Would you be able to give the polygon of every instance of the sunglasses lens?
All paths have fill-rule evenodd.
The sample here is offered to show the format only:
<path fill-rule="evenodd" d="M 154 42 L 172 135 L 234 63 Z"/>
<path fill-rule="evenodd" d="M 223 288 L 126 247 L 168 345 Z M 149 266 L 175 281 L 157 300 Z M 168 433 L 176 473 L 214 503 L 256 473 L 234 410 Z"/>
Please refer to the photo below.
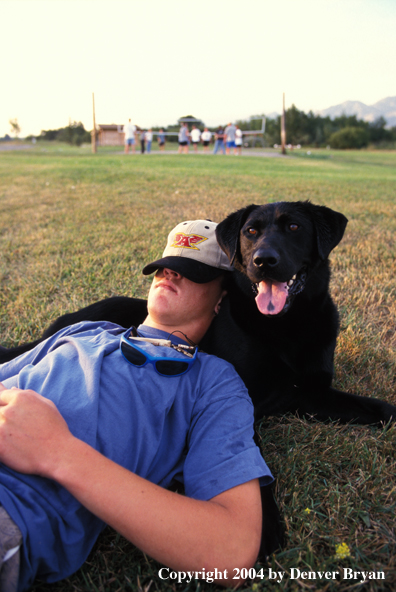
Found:
<path fill-rule="evenodd" d="M 121 350 L 126 359 L 131 363 L 136 366 L 140 366 L 144 365 L 147 359 L 145 355 L 141 352 L 133 347 L 123 342 L 122 342 L 121 346 Z"/>
<path fill-rule="evenodd" d="M 188 370 L 189 365 L 187 362 L 171 360 L 167 361 L 168 360 L 160 360 L 155 363 L 157 371 L 161 374 L 167 376 L 174 376 L 182 374 Z"/>
<path fill-rule="evenodd" d="M 176 376 L 181 375 L 188 371 L 191 365 L 194 361 L 197 354 L 197 350 L 196 347 L 194 355 L 189 361 L 185 361 L 169 358 L 156 358 L 149 354 L 145 354 L 137 345 L 133 345 L 125 340 L 130 336 L 127 334 L 124 339 L 121 340 L 120 345 L 121 351 L 125 359 L 134 366 L 141 367 L 148 363 L 153 364 L 158 373 L 165 376 Z"/>

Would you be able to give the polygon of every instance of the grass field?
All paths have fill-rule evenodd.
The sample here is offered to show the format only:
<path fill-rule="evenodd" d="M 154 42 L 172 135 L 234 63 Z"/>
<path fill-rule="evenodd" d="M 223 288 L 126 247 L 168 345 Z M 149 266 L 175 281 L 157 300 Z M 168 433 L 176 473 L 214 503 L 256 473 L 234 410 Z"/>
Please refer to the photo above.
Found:
<path fill-rule="evenodd" d="M 0 152 L 0 343 L 8 347 L 38 336 L 51 320 L 64 313 L 111 295 L 145 296 L 151 281 L 140 274 L 144 263 L 160 255 L 169 229 L 182 219 L 207 218 L 218 221 L 233 210 L 251 203 L 307 199 L 343 212 L 350 219 L 344 239 L 331 256 L 333 271 L 331 289 L 341 313 L 341 328 L 336 358 L 336 387 L 396 403 L 396 152 L 368 152 L 298 151 L 285 158 L 203 156 L 162 154 L 124 156 L 119 149 L 103 150 L 92 156 L 90 149 L 38 144 L 31 149 Z M 396 475 L 395 428 L 380 429 L 319 423 L 289 416 L 265 419 L 259 428 L 266 460 L 277 477 L 277 497 L 286 525 L 286 547 L 262 566 L 265 579 L 247 580 L 247 590 L 396 590 Z M 35 585 L 35 592 L 147 590 L 211 590 L 214 584 L 194 581 L 186 586 L 158 579 L 159 565 L 109 529 L 105 530 L 83 568 L 68 580 L 54 585 Z M 355 580 L 324 580 L 292 579 L 292 568 L 302 571 L 342 571 L 343 567 L 362 572 L 385 572 L 386 580 L 367 580 L 363 587 Z M 286 573 L 281 584 L 268 580 L 268 568 Z M 351 554 L 343 559 L 336 554 L 336 546 L 346 542 Z"/>

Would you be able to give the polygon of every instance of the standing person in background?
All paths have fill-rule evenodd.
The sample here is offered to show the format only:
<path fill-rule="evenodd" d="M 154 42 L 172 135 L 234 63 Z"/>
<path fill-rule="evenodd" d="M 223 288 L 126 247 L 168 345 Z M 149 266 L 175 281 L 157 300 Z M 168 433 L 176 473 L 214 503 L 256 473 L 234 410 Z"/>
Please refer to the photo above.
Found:
<path fill-rule="evenodd" d="M 224 135 L 224 130 L 222 126 L 219 126 L 215 133 L 215 144 L 213 154 L 217 154 L 218 150 L 221 149 L 223 154 L 225 154 Z"/>
<path fill-rule="evenodd" d="M 202 132 L 201 138 L 203 145 L 203 151 L 204 153 L 208 153 L 209 151 L 209 145 L 211 140 L 212 134 L 208 129 L 206 126 L 204 129 L 204 132 Z"/>
<path fill-rule="evenodd" d="M 235 147 L 234 151 L 235 155 L 241 155 L 243 138 L 243 133 L 241 129 L 240 129 L 238 125 L 236 125 L 235 138 Z"/>
<path fill-rule="evenodd" d="M 225 137 L 226 145 L 226 154 L 228 155 L 230 154 L 230 150 L 235 148 L 235 136 L 236 128 L 234 124 L 230 123 L 229 123 L 225 129 L 224 133 Z"/>
<path fill-rule="evenodd" d="M 140 133 L 140 138 L 141 150 L 141 154 L 144 154 L 145 150 L 145 134 L 146 134 L 145 130 L 141 130 Z"/>
<path fill-rule="evenodd" d="M 124 142 L 125 146 L 124 150 L 125 154 L 128 154 L 130 145 L 132 148 L 132 153 L 135 154 L 135 139 L 136 127 L 133 123 L 132 125 L 131 119 L 129 119 L 127 124 L 124 125 L 123 131 L 125 135 Z"/>
<path fill-rule="evenodd" d="M 147 154 L 150 154 L 151 150 L 152 141 L 153 137 L 152 129 L 150 128 L 146 133 L 145 135 L 146 147 Z"/>
<path fill-rule="evenodd" d="M 190 135 L 191 137 L 191 141 L 193 145 L 194 149 L 194 153 L 198 151 L 198 145 L 200 141 L 201 135 L 201 133 L 199 129 L 194 125 L 193 124 L 192 129 Z"/>
<path fill-rule="evenodd" d="M 178 137 L 179 147 L 178 152 L 179 154 L 183 153 L 187 154 L 189 149 L 188 141 L 189 139 L 189 132 L 188 127 L 186 123 L 182 123 L 179 132 Z"/>
<path fill-rule="evenodd" d="M 160 129 L 158 134 L 157 137 L 158 144 L 159 148 L 160 151 L 164 151 L 165 145 L 165 139 L 166 137 L 164 132 L 163 129 Z"/>

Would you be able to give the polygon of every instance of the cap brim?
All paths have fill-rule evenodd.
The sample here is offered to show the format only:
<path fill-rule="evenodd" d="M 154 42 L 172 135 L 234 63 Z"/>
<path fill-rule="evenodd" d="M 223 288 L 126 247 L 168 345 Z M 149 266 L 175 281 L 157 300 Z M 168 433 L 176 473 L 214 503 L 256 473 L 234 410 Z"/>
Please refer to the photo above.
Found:
<path fill-rule="evenodd" d="M 210 266 L 195 260 L 178 256 L 169 256 L 155 261 L 145 266 L 142 271 L 144 275 L 149 275 L 159 269 L 165 267 L 177 272 L 191 281 L 197 283 L 208 283 L 227 271 Z"/>

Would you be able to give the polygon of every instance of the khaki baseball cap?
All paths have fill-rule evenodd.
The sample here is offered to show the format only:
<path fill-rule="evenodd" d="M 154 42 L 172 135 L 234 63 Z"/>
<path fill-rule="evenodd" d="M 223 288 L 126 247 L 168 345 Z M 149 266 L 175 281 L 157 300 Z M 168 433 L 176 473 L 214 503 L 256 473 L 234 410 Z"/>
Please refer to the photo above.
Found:
<path fill-rule="evenodd" d="M 181 274 L 188 279 L 196 283 L 205 283 L 213 280 L 224 272 L 229 272 L 233 269 L 227 257 L 217 243 L 215 231 L 218 224 L 207 220 L 183 221 L 169 233 L 166 247 L 161 258 L 143 267 L 143 274 L 148 275 L 160 268 L 166 267 Z"/>

